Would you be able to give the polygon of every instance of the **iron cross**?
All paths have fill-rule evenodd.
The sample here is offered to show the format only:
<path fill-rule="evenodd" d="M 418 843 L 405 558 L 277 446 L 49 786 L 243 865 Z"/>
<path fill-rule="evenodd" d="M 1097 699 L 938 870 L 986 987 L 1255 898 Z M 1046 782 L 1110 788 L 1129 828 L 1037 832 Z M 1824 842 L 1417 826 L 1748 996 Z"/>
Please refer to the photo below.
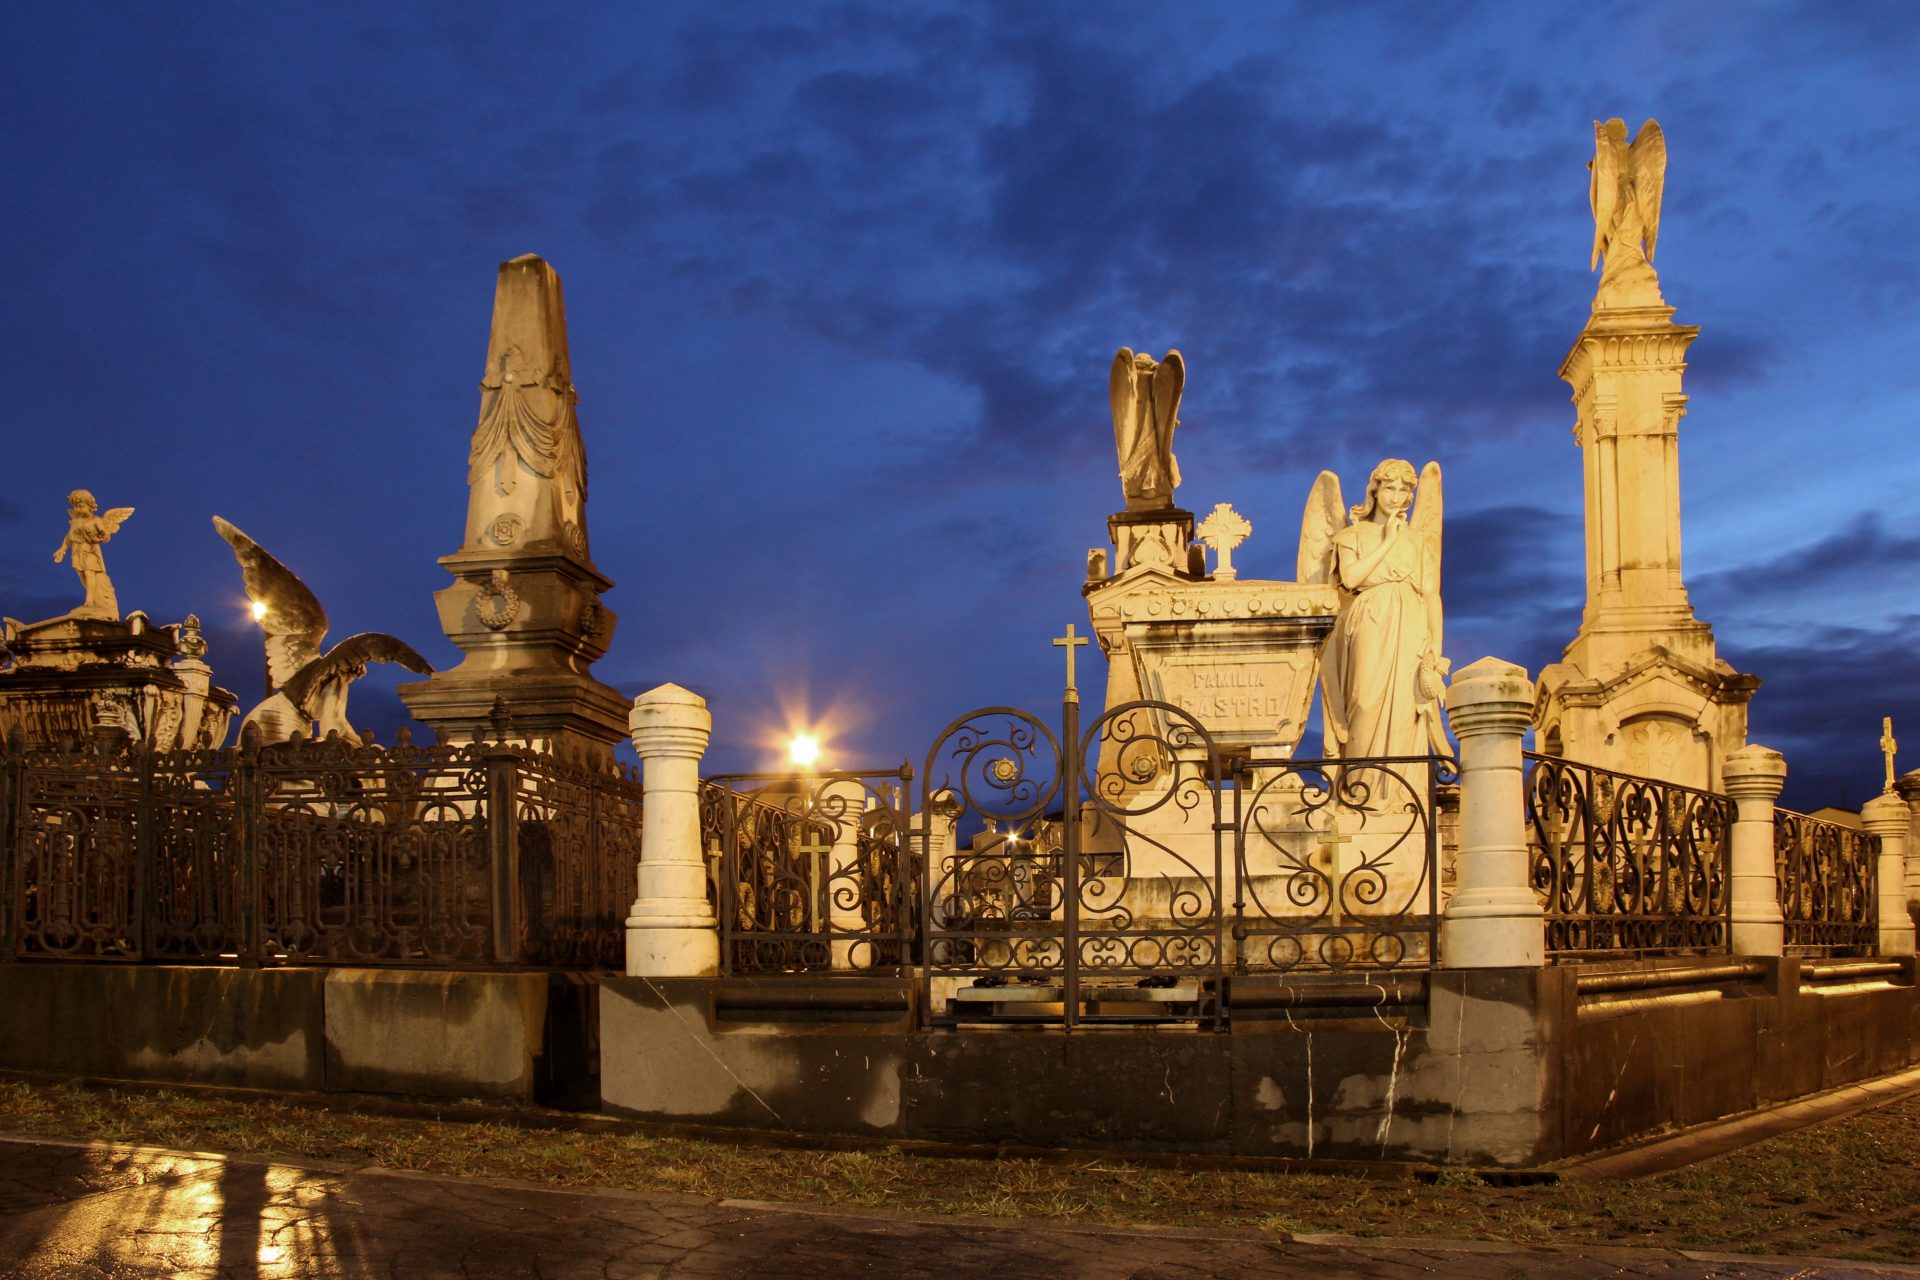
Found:
<path fill-rule="evenodd" d="M 1068 623 L 1064 637 L 1052 639 L 1053 646 L 1066 648 L 1066 694 L 1077 699 L 1077 689 L 1075 681 L 1075 648 L 1088 644 L 1087 638 L 1076 635 L 1073 624 Z"/>
<path fill-rule="evenodd" d="M 1883 733 L 1879 743 L 1885 759 L 1885 791 L 1890 794 L 1896 791 L 1895 774 L 1895 754 L 1897 750 L 1897 743 L 1893 737 L 1891 717 L 1883 717 Z"/>

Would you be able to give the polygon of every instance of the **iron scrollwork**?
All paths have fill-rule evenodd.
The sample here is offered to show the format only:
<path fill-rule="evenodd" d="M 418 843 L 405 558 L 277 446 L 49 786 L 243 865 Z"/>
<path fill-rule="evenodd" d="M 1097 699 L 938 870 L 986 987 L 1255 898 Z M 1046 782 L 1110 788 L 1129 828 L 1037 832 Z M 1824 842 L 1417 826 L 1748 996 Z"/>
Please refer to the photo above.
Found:
<path fill-rule="evenodd" d="M 1779 898 L 1784 919 L 1784 943 L 1795 954 L 1837 956 L 1872 954 L 1877 941 L 1876 871 L 1879 852 L 1879 836 L 1784 809 L 1774 810 L 1774 852 Z"/>
<path fill-rule="evenodd" d="M 1526 796 L 1531 884 L 1544 903 L 1548 954 L 1602 953 L 1648 955 L 1723 952 L 1730 946 L 1730 831 L 1735 806 L 1726 796 L 1529 752 Z"/>

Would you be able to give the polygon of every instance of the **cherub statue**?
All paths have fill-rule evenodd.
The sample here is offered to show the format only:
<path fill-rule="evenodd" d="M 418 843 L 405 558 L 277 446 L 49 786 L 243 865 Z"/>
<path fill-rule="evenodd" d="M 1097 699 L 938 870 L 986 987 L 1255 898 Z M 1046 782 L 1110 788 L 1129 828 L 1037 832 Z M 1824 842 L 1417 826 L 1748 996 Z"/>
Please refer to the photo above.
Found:
<path fill-rule="evenodd" d="M 1603 267 L 1595 307 L 1663 305 L 1656 276 L 1651 264 L 1655 252 L 1667 157 L 1665 138 L 1657 122 L 1649 118 L 1629 145 L 1623 119 L 1595 122 L 1596 153 L 1590 166 L 1590 202 L 1596 223 L 1590 268 Z"/>
<path fill-rule="evenodd" d="M 1184 361 L 1177 349 L 1169 352 L 1162 363 L 1123 347 L 1118 351 L 1110 371 L 1110 396 L 1123 490 L 1129 512 L 1172 508 L 1174 491 L 1182 480 L 1171 448 L 1185 377 Z"/>
<path fill-rule="evenodd" d="M 345 715 L 348 689 L 372 661 L 395 662 L 418 674 L 432 674 L 432 667 L 406 643 L 390 635 L 368 632 L 351 636 L 323 654 L 319 648 L 328 628 L 327 615 L 307 587 L 287 568 L 231 523 L 215 516 L 214 527 L 232 548 L 243 573 L 245 590 L 264 629 L 269 680 L 277 691 L 250 711 L 242 724 L 258 724 L 267 742 L 283 741 L 297 733 L 323 737 L 335 732 L 348 739 L 359 740 Z"/>
<path fill-rule="evenodd" d="M 1440 565 L 1443 507 L 1440 467 L 1430 461 L 1417 478 L 1410 462 L 1388 458 L 1373 469 L 1363 503 L 1346 509 L 1337 474 L 1324 470 L 1314 482 L 1303 518 L 1298 571 L 1300 582 L 1335 584 L 1339 588 L 1341 608 L 1322 656 L 1321 683 L 1326 757 L 1352 758 L 1450 754 L 1440 710 L 1449 663 L 1442 655 L 1443 617 L 1440 593 Z"/>
<path fill-rule="evenodd" d="M 56 565 L 72 550 L 72 566 L 85 590 L 85 601 L 68 616 L 118 621 L 120 617 L 116 594 L 105 570 L 101 548 L 135 510 L 131 507 L 116 508 L 99 515 L 96 500 L 88 490 L 76 489 L 68 496 L 70 524 L 67 536 L 52 555 Z"/>

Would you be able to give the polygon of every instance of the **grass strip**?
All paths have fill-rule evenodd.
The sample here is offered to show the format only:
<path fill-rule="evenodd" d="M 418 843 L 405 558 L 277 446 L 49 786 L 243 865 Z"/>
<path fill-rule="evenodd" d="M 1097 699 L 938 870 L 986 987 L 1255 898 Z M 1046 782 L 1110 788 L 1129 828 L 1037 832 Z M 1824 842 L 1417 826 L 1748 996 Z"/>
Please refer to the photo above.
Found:
<path fill-rule="evenodd" d="M 1336 1175 L 1232 1170 L 1180 1171 L 1090 1155 L 1083 1161 L 927 1159 L 894 1149 L 818 1150 L 640 1133 L 540 1129 L 505 1123 L 438 1121 L 222 1095 L 0 1081 L 0 1131 L 295 1158 L 324 1159 L 459 1176 L 501 1177 L 565 1187 L 602 1187 L 946 1214 L 1069 1220 L 1079 1224 L 1254 1228 L 1274 1232 L 1417 1236 L 1546 1244 L 1640 1245 L 1907 1262 L 1920 1258 L 1920 1097 L 1790 1133 L 1682 1170 L 1637 1180 L 1495 1187 L 1463 1172 L 1430 1184 Z"/>

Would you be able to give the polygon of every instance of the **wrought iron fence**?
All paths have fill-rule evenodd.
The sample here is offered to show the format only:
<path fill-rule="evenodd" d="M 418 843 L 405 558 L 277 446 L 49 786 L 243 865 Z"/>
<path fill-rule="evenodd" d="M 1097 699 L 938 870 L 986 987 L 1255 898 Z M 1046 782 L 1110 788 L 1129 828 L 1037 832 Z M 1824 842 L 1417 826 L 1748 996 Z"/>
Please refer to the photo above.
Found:
<path fill-rule="evenodd" d="M 391 748 L 329 740 L 167 753 L 9 749 L 0 763 L 0 946 L 8 958 L 221 963 L 618 966 L 638 849 L 641 791 L 637 777 L 617 765 L 574 760 L 503 743 L 417 746 L 405 735 Z"/>
<path fill-rule="evenodd" d="M 710 857 L 709 892 L 721 928 L 721 969 L 731 974 L 816 972 L 830 969 L 894 971 L 909 962 L 911 865 L 903 806 L 912 771 L 905 767 L 895 771 L 722 775 L 707 780 L 701 787 L 702 842 Z"/>
<path fill-rule="evenodd" d="M 1876 875 L 1880 838 L 1858 829 L 1777 808 L 1774 815 L 1774 853 L 1779 896 L 1785 923 L 1784 942 L 1793 954 L 1839 956 L 1874 954 L 1877 942 Z"/>
<path fill-rule="evenodd" d="M 1729 834 L 1735 810 L 1729 797 L 1669 783 L 1620 773 L 1527 751 L 1526 805 L 1532 885 L 1544 901 L 1548 954 L 1566 956 L 1597 953 L 1650 955 L 1723 952 L 1730 947 L 1730 897 Z"/>
<path fill-rule="evenodd" d="M 1247 762 L 1236 781 L 1242 793 L 1240 894 L 1233 905 L 1238 971 L 1316 969 L 1388 970 L 1431 966 L 1438 953 L 1440 818 L 1443 797 L 1459 785 L 1457 762 L 1438 756 L 1349 760 L 1280 760 Z"/>

